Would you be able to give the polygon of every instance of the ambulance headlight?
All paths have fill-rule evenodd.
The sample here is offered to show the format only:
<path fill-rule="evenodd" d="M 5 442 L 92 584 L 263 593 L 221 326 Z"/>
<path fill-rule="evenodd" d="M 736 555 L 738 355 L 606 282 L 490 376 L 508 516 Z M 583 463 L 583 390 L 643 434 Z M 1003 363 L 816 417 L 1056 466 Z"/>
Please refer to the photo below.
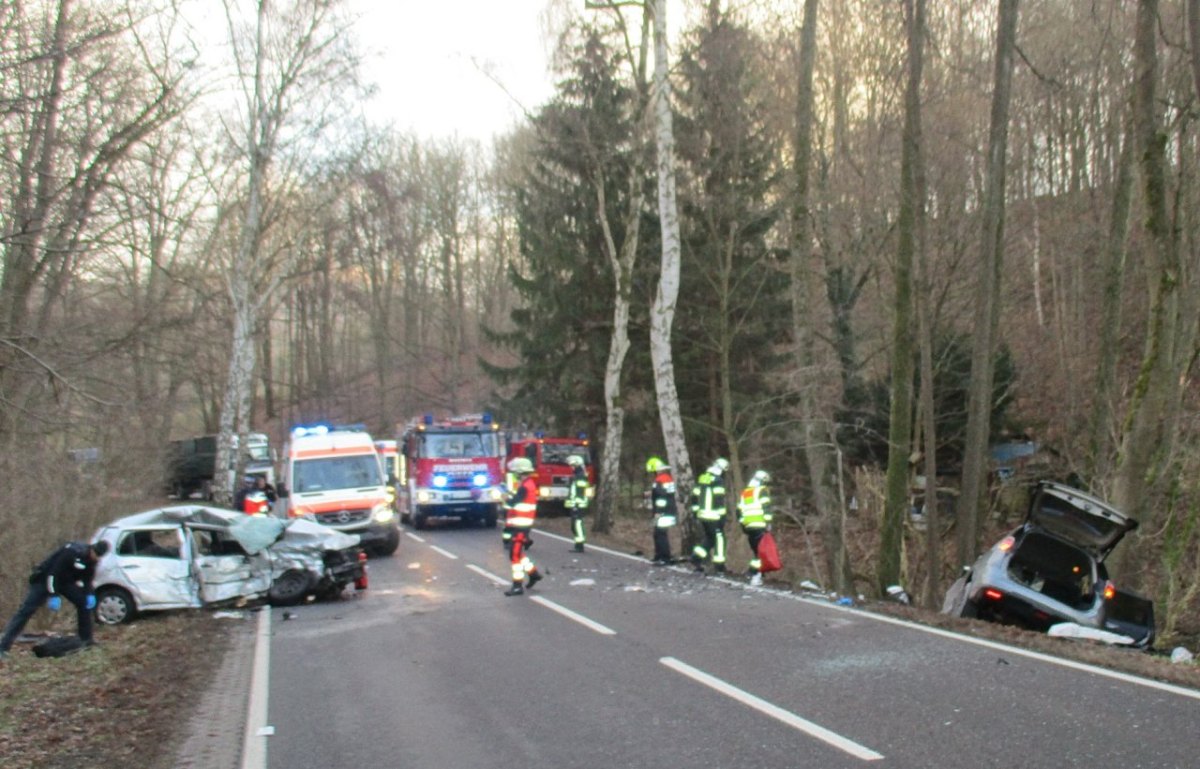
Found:
<path fill-rule="evenodd" d="M 375 523 L 387 523 L 391 521 L 394 515 L 393 511 L 387 504 L 382 504 L 374 506 L 372 513 L 372 518 Z"/>

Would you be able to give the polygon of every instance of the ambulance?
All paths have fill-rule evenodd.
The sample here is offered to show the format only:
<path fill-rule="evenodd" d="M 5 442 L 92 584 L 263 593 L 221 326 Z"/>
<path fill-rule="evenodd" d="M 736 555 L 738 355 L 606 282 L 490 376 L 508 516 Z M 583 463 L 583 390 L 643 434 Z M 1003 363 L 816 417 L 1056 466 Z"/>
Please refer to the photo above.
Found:
<path fill-rule="evenodd" d="M 374 441 L 365 430 L 316 425 L 294 427 L 284 450 L 278 490 L 280 513 L 283 517 L 307 519 L 346 533 L 359 535 L 362 548 L 372 555 L 391 555 L 399 546 L 399 526 Z"/>

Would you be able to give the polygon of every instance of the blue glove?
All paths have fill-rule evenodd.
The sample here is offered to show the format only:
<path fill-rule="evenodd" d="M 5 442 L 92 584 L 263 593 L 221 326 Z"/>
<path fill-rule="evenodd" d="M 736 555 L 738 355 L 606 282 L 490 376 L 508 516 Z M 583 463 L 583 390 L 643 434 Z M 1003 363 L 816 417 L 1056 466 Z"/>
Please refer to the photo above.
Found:
<path fill-rule="evenodd" d="M 96 606 L 97 603 L 95 595 L 89 593 L 86 598 L 86 610 L 93 610 Z"/>
<path fill-rule="evenodd" d="M 60 610 L 62 603 L 61 597 L 57 595 L 53 595 L 48 598 L 46 605 L 52 611 L 56 612 Z"/>

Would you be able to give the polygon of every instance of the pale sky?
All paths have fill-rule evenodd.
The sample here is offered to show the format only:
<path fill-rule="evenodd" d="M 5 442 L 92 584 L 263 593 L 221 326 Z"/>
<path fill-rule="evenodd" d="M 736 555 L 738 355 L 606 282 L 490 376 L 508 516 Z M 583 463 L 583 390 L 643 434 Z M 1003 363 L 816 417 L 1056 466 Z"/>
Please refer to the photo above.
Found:
<path fill-rule="evenodd" d="M 547 70 L 549 44 L 544 39 L 542 16 L 548 0 L 352 0 L 351 7 L 362 16 L 356 24 L 364 60 L 365 79 L 376 84 L 379 92 L 364 108 L 370 118 L 425 137 L 462 137 L 486 141 L 522 120 L 521 106 L 532 112 L 552 94 L 551 77 Z M 507 87 L 509 95 L 484 72 Z"/>

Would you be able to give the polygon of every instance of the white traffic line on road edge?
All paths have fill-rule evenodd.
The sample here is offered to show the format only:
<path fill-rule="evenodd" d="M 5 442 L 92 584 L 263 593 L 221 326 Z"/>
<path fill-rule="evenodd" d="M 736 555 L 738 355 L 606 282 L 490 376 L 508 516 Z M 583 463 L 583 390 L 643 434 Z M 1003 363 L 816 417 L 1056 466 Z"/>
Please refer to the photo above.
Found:
<path fill-rule="evenodd" d="M 595 551 L 627 559 L 645 563 L 649 563 L 649 559 L 641 556 L 638 556 L 587 543 L 585 546 L 586 551 Z M 573 538 L 560 535 L 541 529 L 533 529 L 540 536 L 545 536 L 556 539 L 568 544 L 574 544 Z"/>
<path fill-rule="evenodd" d="M 502 586 L 506 586 L 510 584 L 510 581 L 501 578 L 474 564 L 467 564 L 467 568 L 477 573 Z"/>
<path fill-rule="evenodd" d="M 660 658 L 660 663 L 741 703 L 757 710 L 849 754 L 865 761 L 881 760 L 884 756 L 878 753 L 753 695 L 671 657 Z"/>
<path fill-rule="evenodd" d="M 562 606 L 540 596 L 531 596 L 530 600 L 546 607 L 602 635 L 615 635 L 616 631 Z"/>
<path fill-rule="evenodd" d="M 268 706 L 270 647 L 270 621 L 271 609 L 264 607 L 259 614 L 247 713 L 246 728 L 244 734 L 241 769 L 264 769 L 267 765 L 267 738 L 274 733 L 273 727 L 267 725 Z"/>
<path fill-rule="evenodd" d="M 423 543 L 426 541 L 423 538 L 417 535 L 410 532 L 406 532 L 406 535 L 411 538 L 418 542 Z"/>
<path fill-rule="evenodd" d="M 458 556 L 453 553 L 446 550 L 435 545 L 430 545 L 430 549 L 450 559 L 454 560 L 458 560 Z"/>

